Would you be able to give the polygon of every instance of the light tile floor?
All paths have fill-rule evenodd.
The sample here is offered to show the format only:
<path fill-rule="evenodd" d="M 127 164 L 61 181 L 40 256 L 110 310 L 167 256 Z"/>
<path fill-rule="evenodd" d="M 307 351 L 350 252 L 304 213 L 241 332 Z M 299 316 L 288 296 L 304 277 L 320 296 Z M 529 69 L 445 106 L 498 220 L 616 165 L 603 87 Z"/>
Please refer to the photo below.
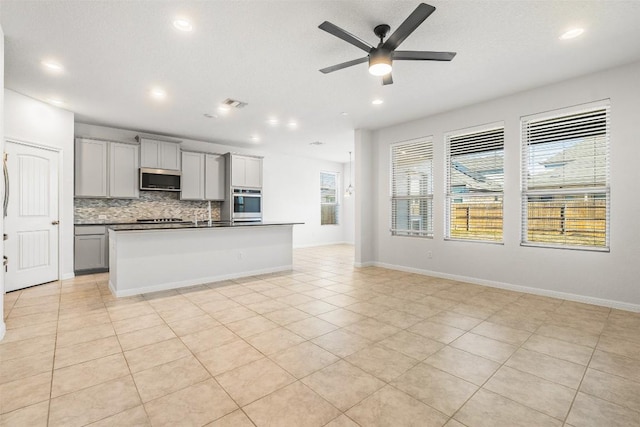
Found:
<path fill-rule="evenodd" d="M 640 314 L 377 268 L 353 268 L 353 246 L 336 246 L 295 250 L 294 271 L 116 300 L 108 291 L 106 274 L 81 277 L 5 294 L 7 334 L 0 346 L 0 425 L 5 426 L 295 426 L 489 426 L 640 426 Z"/>

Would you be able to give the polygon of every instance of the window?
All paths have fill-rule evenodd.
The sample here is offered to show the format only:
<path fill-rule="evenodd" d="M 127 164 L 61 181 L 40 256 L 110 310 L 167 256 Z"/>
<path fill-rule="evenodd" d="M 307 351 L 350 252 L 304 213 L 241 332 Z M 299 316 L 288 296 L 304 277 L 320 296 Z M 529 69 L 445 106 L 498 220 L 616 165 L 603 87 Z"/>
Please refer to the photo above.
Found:
<path fill-rule="evenodd" d="M 321 172 L 320 177 L 321 210 L 321 225 L 338 225 L 338 200 L 337 196 L 338 182 L 338 174 L 331 172 Z"/>
<path fill-rule="evenodd" d="M 447 213 L 446 238 L 468 240 L 501 242 L 503 237 L 504 131 L 504 126 L 500 125 L 480 130 L 459 132 L 446 135 L 446 191 Z"/>
<path fill-rule="evenodd" d="M 433 233 L 433 148 L 432 139 L 428 138 L 394 144 L 391 148 L 391 231 L 392 235 L 432 237 Z"/>
<path fill-rule="evenodd" d="M 609 104 L 600 103 L 589 107 L 522 118 L 522 214 L 522 244 L 580 249 L 609 250 L 609 210 L 610 200 L 609 177 Z"/>

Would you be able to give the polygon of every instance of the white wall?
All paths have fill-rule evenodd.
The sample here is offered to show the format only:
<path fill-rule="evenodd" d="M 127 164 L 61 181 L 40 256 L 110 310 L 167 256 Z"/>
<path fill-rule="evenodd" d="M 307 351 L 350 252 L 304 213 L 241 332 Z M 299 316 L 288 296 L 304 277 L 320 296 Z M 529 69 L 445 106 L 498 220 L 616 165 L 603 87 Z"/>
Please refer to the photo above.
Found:
<path fill-rule="evenodd" d="M 344 243 L 354 244 L 355 234 L 355 200 L 356 196 L 354 192 L 349 198 L 344 196 L 346 190 L 350 182 L 355 189 L 354 172 L 355 174 L 355 162 L 353 162 L 351 166 L 347 163 L 343 164 L 342 197 L 341 219 L 344 226 L 344 233 L 343 237 Z M 348 179 L 351 173 L 351 181 Z"/>
<path fill-rule="evenodd" d="M 375 173 L 371 183 L 377 196 L 373 234 L 375 253 L 372 258 L 375 263 L 410 270 L 434 273 L 441 276 L 461 278 L 480 283 L 513 288 L 640 311 L 640 235 L 638 225 L 640 210 L 638 163 L 640 148 L 637 123 L 640 116 L 640 62 L 629 65 L 547 86 L 380 130 L 373 133 L 374 155 L 370 160 Z M 520 226 L 520 116 L 582 104 L 607 98 L 611 101 L 611 214 L 610 253 L 526 247 L 519 246 Z M 504 245 L 444 240 L 444 147 L 443 136 L 445 132 L 503 120 L 505 124 L 505 164 Z M 433 135 L 435 164 L 434 180 L 436 184 L 434 199 L 434 239 L 391 237 L 388 229 L 390 210 L 389 195 L 389 144 L 427 135 Z M 426 251 L 432 251 L 434 259 L 427 259 Z"/>
<path fill-rule="evenodd" d="M 61 246 L 60 269 L 62 279 L 73 277 L 73 255 L 74 239 L 73 232 L 74 146 L 73 129 L 74 113 L 54 107 L 10 90 L 6 89 L 4 93 L 4 128 L 5 138 L 34 143 L 46 146 L 59 148 L 62 158 L 62 166 L 60 170 L 60 177 L 62 182 L 59 227 Z"/>
<path fill-rule="evenodd" d="M 365 130 L 355 130 L 355 156 L 356 160 L 355 179 L 355 225 L 354 230 L 355 252 L 355 266 L 366 266 L 375 261 L 375 247 L 376 235 L 374 231 L 375 211 L 377 204 L 379 189 L 376 184 L 375 165 L 376 151 L 372 141 L 372 133 Z"/>
<path fill-rule="evenodd" d="M 293 242 L 295 247 L 310 246 L 344 242 L 347 238 L 349 224 L 354 224 L 352 219 L 345 220 L 344 215 L 349 213 L 349 209 L 343 210 L 343 219 L 338 226 L 320 226 L 320 171 L 338 172 L 342 181 L 344 177 L 343 164 L 339 163 L 289 155 L 257 149 L 243 149 L 227 145 L 192 140 L 182 139 L 181 149 L 217 153 L 232 152 L 264 156 L 263 165 L 263 208 L 265 221 L 280 221 L 303 222 L 305 224 L 294 226 Z M 125 142 L 134 142 L 138 132 L 134 131 L 80 123 L 75 123 L 75 135 L 99 138 Z"/>
<path fill-rule="evenodd" d="M 3 109 L 4 101 L 4 35 L 1 25 L 0 28 L 0 83 L 1 87 L 0 94 L 0 153 L 4 153 L 4 113 Z M 4 273 L 0 273 L 0 342 L 3 338 L 6 330 L 6 326 L 4 322 L 4 282 Z M 4 224 L 4 216 L 0 215 L 0 235 L 3 234 Z M 4 245 L 0 245 L 0 259 L 4 254 Z M 0 196 L 3 200 L 5 188 L 3 184 Z"/>

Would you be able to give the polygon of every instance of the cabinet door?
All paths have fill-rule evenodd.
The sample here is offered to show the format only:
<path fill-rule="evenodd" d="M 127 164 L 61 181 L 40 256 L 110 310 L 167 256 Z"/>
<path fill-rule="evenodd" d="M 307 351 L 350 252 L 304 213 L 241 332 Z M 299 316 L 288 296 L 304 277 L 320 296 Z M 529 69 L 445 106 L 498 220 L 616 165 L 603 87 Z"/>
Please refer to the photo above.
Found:
<path fill-rule="evenodd" d="M 75 236 L 75 264 L 74 268 L 76 271 L 92 269 L 101 269 L 108 268 L 106 245 L 106 237 L 103 233 L 102 235 L 81 235 Z"/>
<path fill-rule="evenodd" d="M 165 169 L 176 170 L 180 170 L 180 148 L 179 144 L 175 143 L 167 142 L 161 142 L 161 164 L 160 168 Z"/>
<path fill-rule="evenodd" d="M 262 159 L 256 158 L 252 158 L 248 157 L 245 161 L 245 186 L 250 187 L 262 187 Z"/>
<path fill-rule="evenodd" d="M 161 154 L 161 142 L 153 140 L 141 139 L 140 142 L 140 148 L 141 152 L 140 159 L 140 163 L 141 167 L 154 168 L 161 168 L 160 160 Z"/>
<path fill-rule="evenodd" d="M 205 200 L 224 200 L 225 196 L 225 161 L 224 156 L 207 154 L 205 157 Z"/>
<path fill-rule="evenodd" d="M 246 159 L 245 157 L 237 156 L 231 156 L 231 186 L 236 187 L 242 187 L 246 186 L 245 181 Z"/>
<path fill-rule="evenodd" d="M 124 198 L 139 198 L 138 172 L 138 146 L 136 145 L 117 143 L 110 143 L 109 194 L 111 197 Z"/>
<path fill-rule="evenodd" d="M 181 199 L 186 200 L 204 200 L 204 183 L 205 169 L 204 154 L 202 153 L 182 152 L 182 165 L 181 188 Z"/>
<path fill-rule="evenodd" d="M 76 172 L 75 181 L 75 196 L 100 197 L 108 197 L 107 170 L 108 161 L 107 153 L 108 142 L 95 140 L 83 139 L 78 138 L 76 142 L 75 165 Z"/>

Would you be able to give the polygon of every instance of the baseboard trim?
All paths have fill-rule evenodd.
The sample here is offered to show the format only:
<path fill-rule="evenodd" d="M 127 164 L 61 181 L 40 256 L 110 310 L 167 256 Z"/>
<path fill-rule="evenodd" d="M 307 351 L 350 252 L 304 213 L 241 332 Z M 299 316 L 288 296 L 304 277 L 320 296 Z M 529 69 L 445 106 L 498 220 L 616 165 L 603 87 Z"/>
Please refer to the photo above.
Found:
<path fill-rule="evenodd" d="M 374 262 L 368 261 L 366 262 L 354 262 L 354 267 L 359 268 L 363 268 L 367 267 L 376 266 L 376 263 Z"/>
<path fill-rule="evenodd" d="M 464 282 L 496 288 L 561 299 L 577 302 L 607 307 L 634 312 L 640 312 L 640 305 L 628 303 L 620 301 L 606 299 L 556 291 L 536 288 L 470 277 L 450 274 L 434 271 L 378 262 L 365 263 L 368 264 L 389 269 L 425 275 Z"/>
<path fill-rule="evenodd" d="M 294 245 L 293 248 L 295 249 L 299 249 L 317 247 L 335 245 L 349 245 L 353 246 L 353 242 L 339 241 L 337 242 L 315 243 L 310 244 Z"/>
<path fill-rule="evenodd" d="M 6 323 L 5 325 L 4 321 L 0 321 L 0 341 L 2 341 L 5 335 L 6 331 Z"/>
<path fill-rule="evenodd" d="M 193 286 L 246 277 L 273 273 L 292 270 L 293 265 L 288 265 L 277 267 L 224 275 L 204 277 L 182 281 L 172 282 L 149 286 L 132 289 L 126 289 L 117 291 L 111 280 L 109 280 L 109 288 L 113 295 L 117 297 L 124 297 L 162 291 L 176 289 Z"/>

